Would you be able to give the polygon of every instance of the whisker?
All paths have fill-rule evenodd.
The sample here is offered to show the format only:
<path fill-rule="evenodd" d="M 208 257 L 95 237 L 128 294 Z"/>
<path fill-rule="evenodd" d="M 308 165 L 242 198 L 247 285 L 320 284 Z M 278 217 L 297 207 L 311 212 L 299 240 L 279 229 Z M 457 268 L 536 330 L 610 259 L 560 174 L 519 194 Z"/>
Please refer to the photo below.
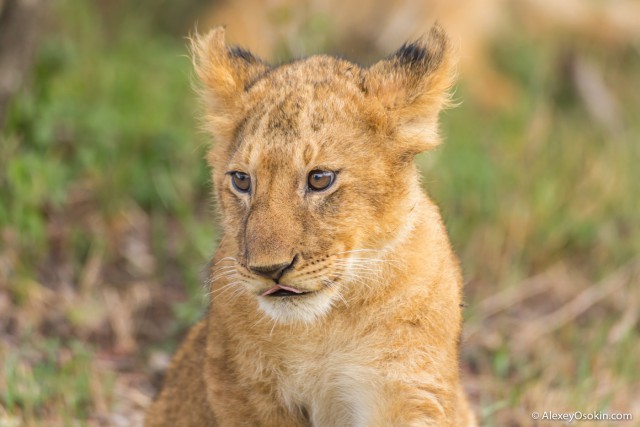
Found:
<path fill-rule="evenodd" d="M 214 274 L 218 272 L 225 271 L 233 269 L 236 269 L 236 266 L 234 265 L 230 266 L 227 266 L 218 268 L 214 270 L 212 270 L 213 275 Z"/>
<path fill-rule="evenodd" d="M 366 280 L 360 276 L 346 275 L 344 276 L 348 279 L 353 283 L 361 285 L 369 289 L 372 289 L 372 284 L 374 285 L 380 283 L 375 281 L 370 280 Z"/>
<path fill-rule="evenodd" d="M 212 265 L 214 266 L 224 261 L 231 261 L 236 262 L 237 260 L 236 258 L 232 257 L 226 257 L 222 258 Z"/>
<path fill-rule="evenodd" d="M 265 319 L 269 317 L 267 313 L 263 313 L 263 314 L 253 325 L 253 327 L 255 327 L 260 323 L 262 323 Z"/>
<path fill-rule="evenodd" d="M 384 264 L 379 263 L 371 262 L 373 263 L 357 262 L 353 263 L 349 262 L 336 262 L 335 265 L 339 266 L 343 266 L 364 267 L 379 267 Z"/>
<path fill-rule="evenodd" d="M 237 272 L 233 271 L 227 271 L 211 278 L 210 283 L 212 284 L 218 280 L 224 277 L 228 277 L 233 275 Z"/>
<path fill-rule="evenodd" d="M 223 277 L 225 277 L 231 274 L 236 274 L 236 273 L 235 269 L 231 269 L 224 271 L 220 272 L 216 272 L 216 273 L 211 275 L 208 280 L 211 283 L 213 283 L 219 279 Z"/>
<path fill-rule="evenodd" d="M 219 297 L 229 290 L 232 290 L 237 286 L 243 283 L 241 280 L 234 280 L 219 288 L 214 290 L 209 293 L 210 296 L 215 296 Z"/>
<path fill-rule="evenodd" d="M 214 270 L 213 270 L 212 274 L 216 274 L 217 272 L 230 270 L 235 269 L 236 269 L 236 266 L 234 265 L 230 265 L 232 266 L 226 266 L 220 267 Z"/>
<path fill-rule="evenodd" d="M 377 271 L 368 270 L 360 271 L 345 271 L 341 274 L 347 279 L 357 284 L 364 286 L 369 289 L 372 289 L 372 285 L 380 285 L 382 282 L 382 278 L 381 274 Z"/>
<path fill-rule="evenodd" d="M 233 286 L 239 283 L 242 283 L 238 280 L 232 280 L 232 281 L 217 289 L 212 292 L 218 292 L 222 290 L 227 288 L 228 287 Z"/>
<path fill-rule="evenodd" d="M 270 331 L 269 336 L 271 337 L 272 335 L 278 320 L 278 319 L 273 318 L 275 319 L 273 319 L 273 324 Z"/>
<path fill-rule="evenodd" d="M 322 282 L 328 286 L 328 287 L 332 287 L 336 285 L 336 281 L 332 280 L 325 276 L 325 278 Z M 349 305 L 347 301 L 339 290 L 338 291 L 337 289 L 336 294 L 344 304 L 348 307 Z"/>
<path fill-rule="evenodd" d="M 369 258 L 365 258 L 351 257 L 349 258 L 344 258 L 334 261 L 337 262 L 349 261 L 356 262 L 378 262 L 393 263 L 397 261 L 389 259 Z"/>
<path fill-rule="evenodd" d="M 212 278 L 225 275 L 226 274 L 233 273 L 237 273 L 237 270 L 234 268 L 228 268 L 228 269 L 221 270 L 223 269 L 219 269 L 211 273 L 210 277 Z"/>
<path fill-rule="evenodd" d="M 381 271 L 377 268 L 368 266 L 354 266 L 344 265 L 342 266 L 343 271 L 362 272 L 369 272 L 377 274 Z"/>
<path fill-rule="evenodd" d="M 379 252 L 379 250 L 371 249 L 354 249 L 356 250 L 351 250 L 339 252 L 334 253 L 333 255 L 338 255 L 351 253 L 366 252 Z"/>
<path fill-rule="evenodd" d="M 333 262 L 344 264 L 344 263 L 359 264 L 386 264 L 391 265 L 396 263 L 397 262 L 393 260 L 377 259 L 340 259 Z"/>

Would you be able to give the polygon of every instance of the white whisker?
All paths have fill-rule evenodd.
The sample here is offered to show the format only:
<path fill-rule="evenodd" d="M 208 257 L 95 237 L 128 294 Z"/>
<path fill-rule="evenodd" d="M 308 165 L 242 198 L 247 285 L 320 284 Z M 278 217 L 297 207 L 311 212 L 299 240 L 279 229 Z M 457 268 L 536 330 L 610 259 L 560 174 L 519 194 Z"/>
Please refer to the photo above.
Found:
<path fill-rule="evenodd" d="M 278 321 L 279 320 L 274 318 L 273 320 L 273 324 L 270 331 L 269 336 L 271 337 Z"/>
<path fill-rule="evenodd" d="M 235 262 L 237 261 L 236 258 L 232 257 L 225 257 L 223 258 L 222 258 L 215 263 L 214 262 L 213 266 L 217 265 L 222 262 L 225 261 L 231 261 Z"/>
<path fill-rule="evenodd" d="M 356 250 L 351 250 L 339 252 L 334 253 L 333 255 L 338 255 L 351 253 L 370 252 L 380 252 L 379 250 L 371 249 L 354 249 Z"/>
<path fill-rule="evenodd" d="M 230 290 L 234 290 L 234 288 L 243 283 L 242 281 L 238 280 L 234 280 L 221 287 L 210 292 L 209 295 L 212 296 L 220 297 L 221 296 L 225 293 Z M 233 278 L 236 279 L 238 278 Z"/>
<path fill-rule="evenodd" d="M 325 279 L 323 279 L 323 283 L 324 283 L 329 287 L 334 287 L 337 283 L 333 280 L 332 280 L 325 276 Z M 342 294 L 338 289 L 336 292 L 337 297 L 340 298 L 343 303 L 348 307 L 349 305 L 347 301 Z"/>
<path fill-rule="evenodd" d="M 233 271 L 229 271 L 220 274 L 212 278 L 210 282 L 212 284 L 216 282 L 218 280 L 225 277 L 229 277 L 235 274 L 237 272 Z"/>

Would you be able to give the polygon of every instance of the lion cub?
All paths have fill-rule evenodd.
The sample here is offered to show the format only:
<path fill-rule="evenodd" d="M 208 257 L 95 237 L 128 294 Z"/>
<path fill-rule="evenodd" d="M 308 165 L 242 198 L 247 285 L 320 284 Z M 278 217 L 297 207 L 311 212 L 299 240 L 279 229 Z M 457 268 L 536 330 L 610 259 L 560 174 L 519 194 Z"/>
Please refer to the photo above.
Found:
<path fill-rule="evenodd" d="M 436 25 L 425 38 L 404 46 L 391 56 L 367 68 L 333 57 L 316 56 L 273 67 L 245 50 L 226 46 L 222 27 L 193 40 L 194 63 L 206 109 L 205 122 L 215 139 L 207 160 L 211 166 L 224 235 L 209 271 L 211 301 L 207 316 L 194 327 L 172 362 L 159 396 L 147 412 L 146 426 L 281 426 L 339 427 L 350 426 L 469 426 L 476 425 L 459 380 L 458 349 L 461 326 L 461 274 L 437 208 L 421 190 L 414 155 L 438 145 L 438 113 L 447 102 L 447 92 L 452 83 L 452 60 L 445 33 Z"/>

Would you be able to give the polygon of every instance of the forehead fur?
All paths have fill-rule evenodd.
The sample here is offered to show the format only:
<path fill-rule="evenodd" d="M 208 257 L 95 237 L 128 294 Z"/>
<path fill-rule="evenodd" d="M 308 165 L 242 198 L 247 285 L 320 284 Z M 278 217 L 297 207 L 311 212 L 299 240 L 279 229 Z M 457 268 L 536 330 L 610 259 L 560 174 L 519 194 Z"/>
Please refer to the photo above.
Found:
<path fill-rule="evenodd" d="M 271 66 L 243 49 L 227 47 L 224 42 L 224 29 L 218 28 L 193 40 L 194 66 L 202 84 L 202 94 L 206 107 L 205 123 L 217 139 L 213 150 L 227 153 L 236 148 L 242 137 L 259 133 L 266 139 L 285 141 L 304 137 L 302 129 L 318 132 L 330 127 L 335 134 L 343 124 L 349 126 L 341 131 L 367 132 L 390 141 L 388 148 L 407 157 L 435 146 L 439 141 L 437 130 L 437 114 L 448 101 L 447 91 L 453 80 L 452 63 L 447 40 L 441 28 L 436 25 L 428 35 L 412 43 L 406 44 L 392 55 L 365 69 L 348 61 L 326 56 L 316 56 L 275 67 Z"/>
<path fill-rule="evenodd" d="M 277 138 L 283 142 L 302 137 L 301 132 L 308 131 L 322 133 L 328 125 L 337 130 L 341 124 L 348 124 L 356 131 L 381 132 L 386 122 L 385 111 L 379 103 L 368 100 L 362 86 L 364 74 L 360 67 L 347 61 L 325 56 L 317 56 L 277 67 L 264 74 L 260 79 L 251 83 L 242 95 L 242 106 L 237 117 L 238 122 L 235 128 L 234 136 L 236 140 L 258 133 L 265 138 Z"/>

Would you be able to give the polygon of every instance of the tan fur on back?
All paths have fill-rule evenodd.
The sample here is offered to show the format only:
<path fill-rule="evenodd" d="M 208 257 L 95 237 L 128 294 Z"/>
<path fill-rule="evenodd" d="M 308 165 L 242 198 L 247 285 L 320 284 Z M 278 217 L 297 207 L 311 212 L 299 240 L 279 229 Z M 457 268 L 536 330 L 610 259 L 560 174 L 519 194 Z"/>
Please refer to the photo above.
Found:
<path fill-rule="evenodd" d="M 224 234 L 210 268 L 210 306 L 206 317 L 194 327 L 173 360 L 160 393 L 147 413 L 147 427 L 228 426 L 339 426 L 471 426 L 476 424 L 459 381 L 458 348 L 461 329 L 461 275 L 437 208 L 421 190 L 413 155 L 438 145 L 437 115 L 447 101 L 447 92 L 452 82 L 452 60 L 445 34 L 436 26 L 428 35 L 368 68 L 331 57 L 317 56 L 274 67 L 243 50 L 226 47 L 221 27 L 193 40 L 194 63 L 206 109 L 205 123 L 214 137 L 209 157 Z M 322 191 L 313 191 L 308 184 L 310 171 L 335 172 L 334 183 Z M 234 172 L 246 173 L 252 182 L 246 194 L 231 185 Z M 277 285 L 307 293 L 294 296 L 263 295 Z M 257 273 L 273 265 L 289 265 L 274 280 Z"/>

